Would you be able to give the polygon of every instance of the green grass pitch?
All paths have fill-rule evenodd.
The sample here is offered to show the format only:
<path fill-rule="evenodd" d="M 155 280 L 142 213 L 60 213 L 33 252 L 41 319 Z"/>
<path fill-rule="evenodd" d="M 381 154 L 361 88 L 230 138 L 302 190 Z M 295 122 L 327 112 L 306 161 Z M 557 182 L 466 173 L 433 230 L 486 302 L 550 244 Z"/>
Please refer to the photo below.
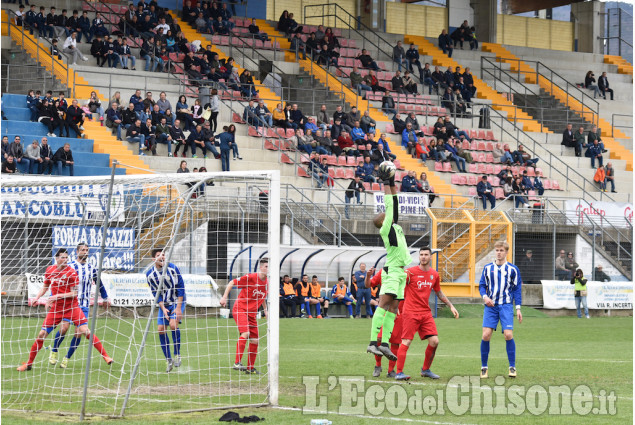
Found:
<path fill-rule="evenodd" d="M 482 414 L 470 409 L 464 414 L 453 414 L 447 407 L 443 414 L 428 414 L 407 408 L 394 410 L 365 404 L 363 410 L 345 409 L 347 401 L 351 399 L 351 384 L 359 384 L 360 399 L 369 400 L 370 390 L 399 395 L 407 401 L 443 393 L 446 399 L 457 392 L 454 377 L 477 376 L 480 368 L 480 346 L 482 307 L 459 305 L 460 320 L 449 319 L 447 310 L 441 311 L 437 320 L 440 342 L 432 368 L 442 378 L 438 381 L 420 378 L 418 374 L 423 362 L 426 343 L 415 339 L 408 353 L 405 371 L 414 377 L 409 383 L 397 383 L 385 377 L 388 362 L 384 358 L 382 378 L 371 378 L 375 360 L 366 351 L 371 320 L 329 320 L 281 319 L 280 324 L 280 408 L 248 408 L 236 410 L 242 414 L 253 414 L 266 418 L 265 424 L 309 424 L 311 419 L 327 418 L 335 425 L 376 423 L 519 424 L 633 424 L 633 317 L 594 318 L 589 320 L 570 317 L 550 318 L 535 310 L 523 307 L 524 319 L 522 324 L 515 323 L 518 378 L 507 378 L 507 361 L 504 339 L 499 330 L 492 338 L 490 357 L 490 378 L 479 383 L 501 389 L 517 386 L 527 389 L 533 388 L 536 399 L 546 396 L 549 387 L 567 385 L 571 390 L 583 384 L 590 387 L 593 406 L 599 406 L 599 394 L 615 392 L 615 415 L 549 414 L 549 409 L 536 416 L 528 409 L 512 414 Z M 218 383 L 219 391 L 229 390 L 213 402 L 236 401 L 240 392 L 251 388 L 257 393 L 262 390 L 262 381 L 228 369 L 233 359 L 236 333 L 232 321 L 219 322 L 219 336 L 227 336 L 229 342 L 207 344 L 204 319 L 189 319 L 184 322 L 183 339 L 189 344 L 184 366 L 189 368 L 189 372 L 171 376 L 171 388 L 182 389 L 170 392 L 160 391 L 165 378 L 161 371 L 166 366 L 152 334 L 140 382 L 149 388 L 159 388 L 156 395 L 151 390 L 144 396 L 158 398 L 166 409 L 176 409 L 186 400 L 203 405 L 207 400 L 190 384 L 196 379 L 213 382 L 209 374 L 231 375 L 233 384 L 228 388 Z M 7 410 L 17 399 L 16 391 L 43 392 L 46 397 L 68 403 L 78 394 L 55 394 L 53 388 L 33 385 L 27 388 L 25 379 L 13 369 L 23 360 L 10 340 L 20 339 L 22 353 L 26 351 L 39 325 L 40 319 L 6 319 L 2 321 L 2 376 L 3 424 L 38 424 L 77 422 L 77 417 L 43 413 L 25 413 Z M 104 422 L 116 424 L 200 424 L 215 423 L 224 412 L 219 410 L 184 414 L 157 415 L 157 404 L 147 404 L 137 400 L 130 409 L 131 416 L 123 419 L 89 417 L 89 422 Z M 81 386 L 86 346 L 84 341 L 71 365 L 71 372 L 50 367 L 43 371 L 48 351 L 39 353 L 33 377 L 48 385 L 61 381 L 65 387 Z M 88 408 L 103 410 L 105 405 L 120 405 L 121 400 L 113 400 L 107 388 L 119 380 L 120 371 L 125 385 L 131 368 L 119 366 L 115 371 L 107 369 L 97 355 L 92 358 L 97 368 L 90 380 L 100 391 L 89 401 Z M 306 414 L 301 411 L 308 401 L 302 377 L 319 377 L 316 393 L 309 397 L 308 403 L 314 403 L 324 396 L 326 413 Z M 125 324 L 100 336 L 108 349 L 113 340 L 122 345 L 131 325 Z M 38 410 L 52 410 L 47 403 L 33 403 L 31 407 Z M 112 348 L 115 360 L 124 350 Z M 193 361 L 190 357 L 197 352 L 203 360 Z M 67 339 L 60 350 L 63 354 L 71 340 Z M 207 325 L 216 326 L 215 319 L 209 319 Z M 267 361 L 263 351 L 258 362 Z"/>

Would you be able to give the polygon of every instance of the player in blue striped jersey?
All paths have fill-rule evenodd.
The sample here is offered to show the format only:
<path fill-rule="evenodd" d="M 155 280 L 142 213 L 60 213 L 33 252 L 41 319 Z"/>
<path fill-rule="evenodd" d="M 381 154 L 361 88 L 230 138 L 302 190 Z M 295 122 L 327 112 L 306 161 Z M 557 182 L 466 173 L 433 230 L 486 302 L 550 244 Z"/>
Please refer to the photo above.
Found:
<path fill-rule="evenodd" d="M 181 364 L 180 349 L 180 331 L 179 326 L 185 307 L 185 293 L 184 282 L 180 272 L 177 266 L 171 263 L 167 263 L 163 284 L 157 299 L 157 291 L 159 291 L 161 284 L 161 280 L 164 273 L 165 257 L 162 249 L 153 249 L 152 256 L 154 260 L 154 264 L 146 273 L 147 282 L 159 306 L 158 319 L 158 330 L 162 350 L 167 360 L 166 372 L 170 372 L 173 367 L 179 367 Z M 172 359 L 170 351 L 169 339 L 165 329 L 167 324 L 171 329 L 174 348 L 175 360 Z"/>
<path fill-rule="evenodd" d="M 86 243 L 82 242 L 76 246 L 77 259 L 69 263 L 69 266 L 73 268 L 77 274 L 79 283 L 77 287 L 79 306 L 86 318 L 89 319 L 90 302 L 92 290 L 92 286 L 97 280 L 97 268 L 88 262 L 89 251 L 89 247 Z M 64 321 L 55 336 L 54 343 L 49 358 L 49 362 L 53 365 L 57 363 L 58 349 L 61 343 L 64 339 L 66 333 L 70 327 L 70 322 Z M 76 333 L 71 341 L 67 354 L 62 360 L 60 364 L 60 368 L 66 368 L 70 359 L 80 344 L 82 335 Z M 106 311 L 109 305 L 107 300 L 108 296 L 106 289 L 102 283 L 100 286 L 100 294 L 103 301 L 103 306 Z M 106 359 L 109 365 L 112 363 L 112 359 Z"/>
<path fill-rule="evenodd" d="M 479 286 L 479 291 L 485 303 L 483 321 L 483 328 L 481 346 L 481 357 L 482 363 L 481 378 L 488 378 L 488 359 L 490 347 L 490 340 L 493 332 L 497 327 L 499 320 L 506 340 L 506 347 L 509 363 L 509 377 L 516 378 L 515 355 L 515 343 L 513 338 L 514 302 L 516 306 L 516 314 L 518 321 L 522 323 L 521 305 L 522 299 L 521 287 L 522 281 L 518 267 L 506 261 L 509 245 L 503 241 L 495 242 L 496 261 L 488 264 L 484 267 Z"/>

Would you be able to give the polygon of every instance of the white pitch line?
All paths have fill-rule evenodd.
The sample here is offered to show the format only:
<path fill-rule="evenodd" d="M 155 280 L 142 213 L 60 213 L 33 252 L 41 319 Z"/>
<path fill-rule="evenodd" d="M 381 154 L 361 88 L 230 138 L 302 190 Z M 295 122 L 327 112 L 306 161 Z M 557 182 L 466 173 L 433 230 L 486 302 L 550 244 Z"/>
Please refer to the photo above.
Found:
<path fill-rule="evenodd" d="M 354 414 L 350 414 L 331 411 L 324 412 L 320 411 L 309 410 L 305 410 L 301 408 L 278 406 L 272 406 L 272 408 L 282 410 L 301 411 L 308 412 L 312 412 L 318 414 L 326 414 L 361 418 L 366 419 L 386 421 L 420 423 L 440 425 L 471 425 L 469 424 L 454 422 L 449 422 L 429 421 L 418 419 L 403 418 L 378 416 L 374 416 Z"/>
<path fill-rule="evenodd" d="M 633 363 L 633 360 L 613 360 L 609 359 L 587 358 L 577 359 L 579 358 L 553 358 L 531 357 L 520 356 L 520 360 L 536 360 L 559 361 L 593 362 L 616 363 Z M 359 354 L 364 351 L 329 350 L 323 350 L 308 348 L 299 348 L 295 347 L 287 348 L 285 346 L 285 351 L 299 351 L 322 352 L 332 353 L 355 354 Z M 454 355 L 436 354 L 435 357 L 466 358 L 471 358 L 478 359 L 477 356 Z M 408 356 L 414 355 L 415 356 L 425 356 L 425 353 L 415 353 L 409 352 Z M 489 359 L 507 359 L 507 357 L 498 357 L 489 355 Z"/>

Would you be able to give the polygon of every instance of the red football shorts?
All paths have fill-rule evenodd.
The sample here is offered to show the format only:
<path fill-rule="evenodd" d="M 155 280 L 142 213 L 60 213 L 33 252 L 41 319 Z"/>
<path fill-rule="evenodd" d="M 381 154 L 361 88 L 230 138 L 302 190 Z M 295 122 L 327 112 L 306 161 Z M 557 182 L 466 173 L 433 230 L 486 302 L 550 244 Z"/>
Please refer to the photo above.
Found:
<path fill-rule="evenodd" d="M 254 313 L 238 313 L 234 312 L 233 316 L 238 328 L 240 334 L 249 332 L 249 338 L 258 338 L 259 336 L 257 320 L 257 315 Z"/>
<path fill-rule="evenodd" d="M 401 336 L 402 339 L 412 340 L 417 331 L 422 340 L 430 336 L 438 335 L 436 325 L 432 315 L 414 315 L 406 313 L 402 315 L 403 325 L 402 323 L 403 330 Z"/>
<path fill-rule="evenodd" d="M 46 330 L 49 332 L 63 320 L 73 323 L 77 327 L 88 324 L 86 317 L 79 307 L 74 308 L 70 309 L 63 312 L 56 312 L 50 311 L 47 315 L 42 326 L 42 330 Z"/>
<path fill-rule="evenodd" d="M 401 344 L 402 336 L 402 331 L 403 321 L 402 316 L 400 313 L 396 318 L 394 324 L 393 331 L 391 337 L 389 341 L 390 344 L 397 344 L 397 345 Z M 378 334 L 378 338 L 382 338 L 383 327 Z"/>

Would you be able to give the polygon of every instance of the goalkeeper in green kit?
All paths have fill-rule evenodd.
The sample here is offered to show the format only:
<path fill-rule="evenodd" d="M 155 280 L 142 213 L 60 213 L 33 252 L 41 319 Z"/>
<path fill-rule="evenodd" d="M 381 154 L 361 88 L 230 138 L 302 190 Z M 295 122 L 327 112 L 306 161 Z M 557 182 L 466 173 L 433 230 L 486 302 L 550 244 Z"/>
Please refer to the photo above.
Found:
<path fill-rule="evenodd" d="M 370 342 L 366 351 L 375 355 L 385 356 L 392 361 L 397 359 L 390 349 L 388 343 L 392 333 L 397 312 L 399 301 L 403 299 L 407 276 L 404 268 L 412 262 L 402 227 L 397 224 L 399 207 L 397 193 L 394 180 L 394 169 L 388 169 L 381 164 L 379 168 L 378 177 L 383 180 L 385 193 L 384 199 L 385 207 L 385 213 L 378 214 L 373 220 L 374 225 L 380 229 L 380 234 L 387 252 L 385 266 L 382 273 L 382 283 L 378 307 L 373 315 Z M 381 346 L 377 344 L 378 334 L 383 326 Z"/>

